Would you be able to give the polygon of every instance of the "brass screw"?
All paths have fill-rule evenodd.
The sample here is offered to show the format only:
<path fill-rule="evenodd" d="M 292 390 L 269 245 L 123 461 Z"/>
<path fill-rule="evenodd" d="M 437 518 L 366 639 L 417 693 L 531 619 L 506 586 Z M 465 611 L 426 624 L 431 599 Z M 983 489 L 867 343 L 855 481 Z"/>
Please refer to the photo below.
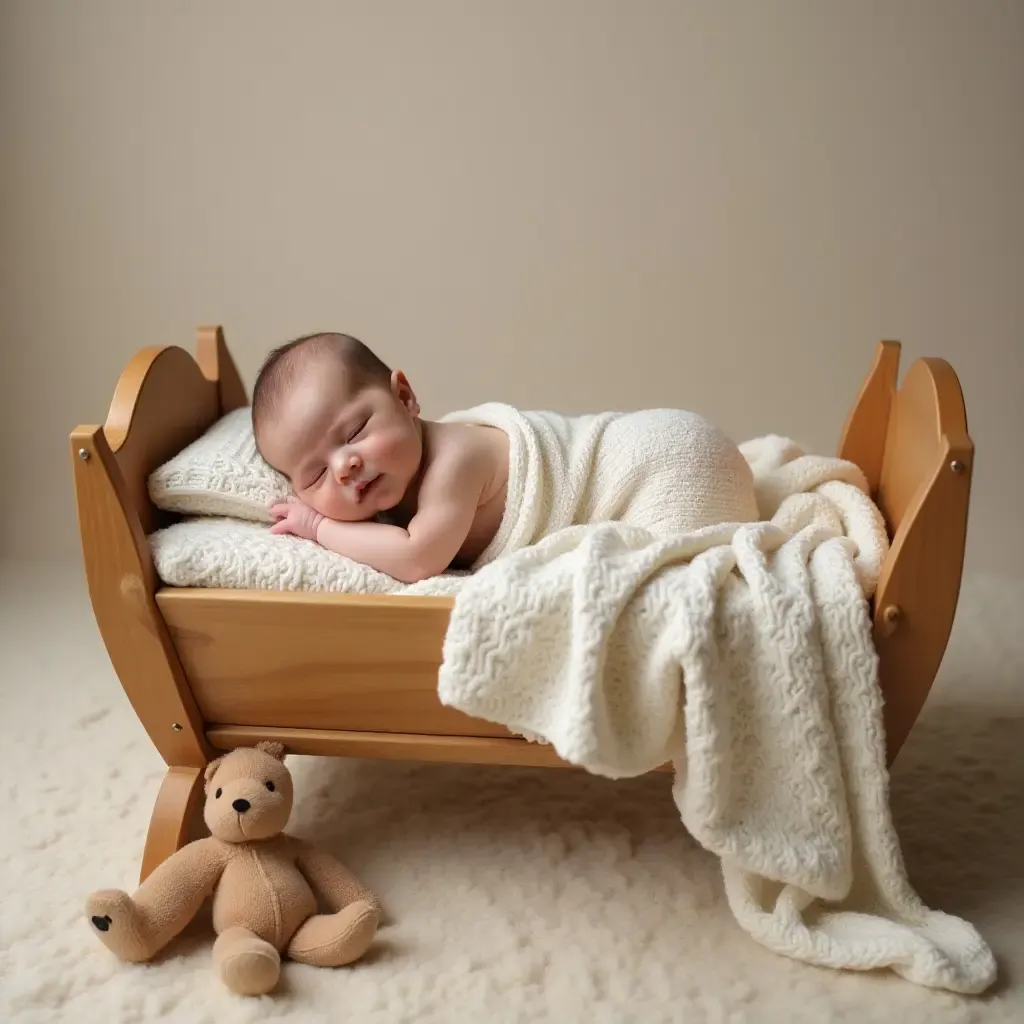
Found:
<path fill-rule="evenodd" d="M 90 457 L 90 452 L 85 448 L 80 448 L 77 453 L 79 458 L 83 461 L 88 461 Z"/>
<path fill-rule="evenodd" d="M 959 460 L 953 460 L 950 465 L 951 471 L 955 474 L 962 474 L 965 470 L 965 464 Z"/>
<path fill-rule="evenodd" d="M 172 730 L 177 733 L 183 731 L 183 726 L 179 723 L 176 722 L 172 724 Z"/>

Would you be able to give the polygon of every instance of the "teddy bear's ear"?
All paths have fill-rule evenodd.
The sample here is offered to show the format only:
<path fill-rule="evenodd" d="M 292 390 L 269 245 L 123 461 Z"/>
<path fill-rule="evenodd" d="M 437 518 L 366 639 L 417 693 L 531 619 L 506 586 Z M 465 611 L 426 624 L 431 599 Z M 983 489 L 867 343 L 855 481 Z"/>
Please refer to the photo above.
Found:
<path fill-rule="evenodd" d="M 284 745 L 278 742 L 268 741 L 261 741 L 256 744 L 255 749 L 260 750 L 279 760 L 284 761 Z"/>
<path fill-rule="evenodd" d="M 207 764 L 204 773 L 204 780 L 206 784 L 209 784 L 217 770 L 220 766 L 223 760 L 223 755 L 216 758 Z"/>

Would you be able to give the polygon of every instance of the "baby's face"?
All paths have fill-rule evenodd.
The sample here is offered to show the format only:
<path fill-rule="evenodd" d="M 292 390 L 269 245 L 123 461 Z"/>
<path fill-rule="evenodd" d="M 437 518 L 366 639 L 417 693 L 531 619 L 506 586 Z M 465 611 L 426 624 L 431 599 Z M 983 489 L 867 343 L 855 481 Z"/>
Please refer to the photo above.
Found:
<path fill-rule="evenodd" d="M 340 521 L 363 521 L 398 505 L 418 472 L 423 454 L 418 403 L 404 375 L 395 371 L 389 383 L 355 384 L 347 369 L 335 358 L 311 358 L 299 371 L 291 387 L 260 432 L 259 447 L 267 462 L 288 477 L 297 496 L 326 517 Z"/>

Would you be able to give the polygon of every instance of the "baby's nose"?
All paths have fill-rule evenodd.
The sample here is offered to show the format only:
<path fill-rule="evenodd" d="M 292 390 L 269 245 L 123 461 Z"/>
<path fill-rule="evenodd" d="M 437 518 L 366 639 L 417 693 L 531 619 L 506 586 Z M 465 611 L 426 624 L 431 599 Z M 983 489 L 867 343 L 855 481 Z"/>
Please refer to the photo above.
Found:
<path fill-rule="evenodd" d="M 343 482 L 347 481 L 350 475 L 361 467 L 361 461 L 358 456 L 353 454 L 343 457 L 339 462 L 337 474 L 337 478 L 339 482 Z"/>

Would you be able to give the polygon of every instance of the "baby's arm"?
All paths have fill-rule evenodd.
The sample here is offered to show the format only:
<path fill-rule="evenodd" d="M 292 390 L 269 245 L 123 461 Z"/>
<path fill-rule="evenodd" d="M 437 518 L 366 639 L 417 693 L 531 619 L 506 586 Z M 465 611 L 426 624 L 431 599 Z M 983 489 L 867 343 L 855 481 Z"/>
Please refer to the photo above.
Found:
<path fill-rule="evenodd" d="M 311 534 L 322 546 L 407 583 L 413 583 L 441 573 L 451 565 L 469 533 L 491 468 L 481 452 L 463 447 L 454 447 L 438 454 L 423 480 L 418 498 L 418 510 L 406 528 L 375 522 L 341 522 L 321 517 L 311 521 Z"/>
<path fill-rule="evenodd" d="M 375 522 L 341 522 L 324 518 L 317 527 L 316 540 L 324 547 L 385 573 L 405 583 L 413 583 L 441 573 L 452 563 L 470 531 L 482 487 L 471 488 L 465 479 L 455 476 L 446 493 L 430 502 L 421 490 L 419 508 L 407 528 Z"/>

